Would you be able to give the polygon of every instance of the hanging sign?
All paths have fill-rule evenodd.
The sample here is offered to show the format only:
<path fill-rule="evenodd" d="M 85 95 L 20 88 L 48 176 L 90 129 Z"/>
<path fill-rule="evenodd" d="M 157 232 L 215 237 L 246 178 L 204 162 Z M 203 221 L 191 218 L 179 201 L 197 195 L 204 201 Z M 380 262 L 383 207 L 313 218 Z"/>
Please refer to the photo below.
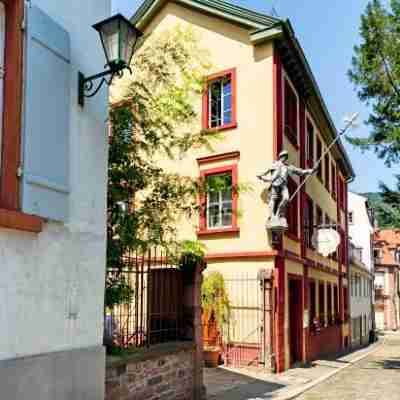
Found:
<path fill-rule="evenodd" d="M 337 249 L 339 245 L 341 240 L 340 236 L 336 230 L 332 229 L 317 229 L 314 234 L 312 240 L 313 245 L 317 252 L 326 257 L 330 254 L 334 253 Z"/>

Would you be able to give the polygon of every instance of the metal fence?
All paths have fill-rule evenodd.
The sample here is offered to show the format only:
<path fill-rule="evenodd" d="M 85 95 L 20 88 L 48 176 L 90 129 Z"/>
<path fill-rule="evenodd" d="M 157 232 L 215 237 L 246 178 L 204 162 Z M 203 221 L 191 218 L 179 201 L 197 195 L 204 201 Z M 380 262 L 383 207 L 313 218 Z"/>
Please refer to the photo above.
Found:
<path fill-rule="evenodd" d="M 130 291 L 129 300 L 105 310 L 105 318 L 104 323 L 105 337 L 115 345 L 123 348 L 148 346 L 154 344 L 170 341 L 176 341 L 182 339 L 183 309 L 182 301 L 183 291 L 183 280 L 182 273 L 178 266 L 170 262 L 166 253 L 160 250 L 152 250 L 145 254 L 133 253 L 126 254 L 123 259 L 123 267 L 118 269 L 112 269 L 107 272 L 108 279 L 122 279 Z"/>
<path fill-rule="evenodd" d="M 224 360 L 226 365 L 235 367 L 246 366 L 257 366 L 261 363 L 262 341 L 261 337 L 262 333 L 261 327 L 262 319 L 262 313 L 260 284 L 256 273 L 240 272 L 224 274 L 225 283 L 231 304 L 231 316 L 229 326 L 223 331 L 224 353 Z"/>

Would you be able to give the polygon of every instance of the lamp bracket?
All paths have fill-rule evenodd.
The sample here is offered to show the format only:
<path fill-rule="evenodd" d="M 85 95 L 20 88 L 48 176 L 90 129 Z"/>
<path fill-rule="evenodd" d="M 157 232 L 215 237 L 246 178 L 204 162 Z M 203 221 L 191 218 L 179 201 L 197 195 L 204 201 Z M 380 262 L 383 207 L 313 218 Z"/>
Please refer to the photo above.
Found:
<path fill-rule="evenodd" d="M 118 70 L 114 68 L 111 68 L 107 70 L 97 74 L 87 77 L 81 72 L 78 72 L 78 104 L 83 108 L 85 100 L 83 99 L 92 97 L 96 95 L 104 84 L 105 83 L 110 86 L 115 76 L 122 77 L 123 73 L 123 69 Z M 99 80 L 100 78 L 100 82 L 95 87 L 94 81 Z M 109 79 L 105 78 L 110 75 Z M 127 68 L 130 70 L 130 68 L 126 67 Z"/>

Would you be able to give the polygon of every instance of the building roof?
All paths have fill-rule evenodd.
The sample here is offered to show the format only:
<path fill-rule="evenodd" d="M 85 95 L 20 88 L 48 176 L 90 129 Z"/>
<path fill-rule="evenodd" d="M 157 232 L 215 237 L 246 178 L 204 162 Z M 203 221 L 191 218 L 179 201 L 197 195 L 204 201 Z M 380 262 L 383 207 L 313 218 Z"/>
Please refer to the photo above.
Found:
<path fill-rule="evenodd" d="M 378 264 L 398 265 L 398 263 L 395 259 L 393 250 L 400 248 L 400 229 L 383 229 L 375 232 L 374 239 L 374 244 L 375 248 L 381 249 L 381 256 Z"/>
<path fill-rule="evenodd" d="M 236 23 L 239 23 L 250 28 L 259 29 L 271 28 L 280 21 L 280 19 L 260 13 L 220 0 L 175 0 L 176 3 L 188 6 L 188 7 L 213 14 Z M 135 13 L 131 19 L 132 23 L 142 28 L 155 12 L 168 2 L 168 0 L 145 0 Z"/>
<path fill-rule="evenodd" d="M 213 15 L 248 28 L 250 40 L 254 45 L 274 39 L 280 43 L 282 49 L 286 55 L 287 65 L 296 66 L 294 73 L 298 79 L 298 83 L 306 97 L 315 99 L 314 103 L 319 109 L 324 118 L 329 134 L 328 139 L 332 140 L 337 137 L 338 132 L 329 113 L 313 74 L 300 44 L 297 39 L 289 20 L 280 19 L 245 8 L 220 0 L 144 0 L 131 19 L 132 23 L 142 30 L 146 27 L 156 13 L 169 1 L 191 8 L 204 13 Z M 339 162 L 346 178 L 352 180 L 355 176 L 351 163 L 342 143 L 339 138 L 336 147 L 339 157 Z"/>

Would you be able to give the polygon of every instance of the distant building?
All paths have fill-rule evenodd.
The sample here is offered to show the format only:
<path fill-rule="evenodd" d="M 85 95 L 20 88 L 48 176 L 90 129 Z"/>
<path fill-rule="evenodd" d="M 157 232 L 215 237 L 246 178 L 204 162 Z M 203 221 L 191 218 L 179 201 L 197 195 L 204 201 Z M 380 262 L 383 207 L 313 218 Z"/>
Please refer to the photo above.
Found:
<path fill-rule="evenodd" d="M 374 242 L 375 274 L 375 308 L 376 328 L 384 330 L 395 330 L 399 329 L 400 296 L 400 286 L 399 282 L 400 270 L 400 230 L 388 229 L 376 231 Z"/>
<path fill-rule="evenodd" d="M 349 271 L 350 293 L 351 340 L 351 345 L 354 347 L 368 343 L 369 339 L 369 333 L 373 326 L 373 279 L 374 273 L 373 250 L 374 218 L 372 210 L 368 204 L 368 200 L 364 197 L 355 193 L 349 192 L 348 197 L 348 220 L 350 244 L 349 247 Z"/>

